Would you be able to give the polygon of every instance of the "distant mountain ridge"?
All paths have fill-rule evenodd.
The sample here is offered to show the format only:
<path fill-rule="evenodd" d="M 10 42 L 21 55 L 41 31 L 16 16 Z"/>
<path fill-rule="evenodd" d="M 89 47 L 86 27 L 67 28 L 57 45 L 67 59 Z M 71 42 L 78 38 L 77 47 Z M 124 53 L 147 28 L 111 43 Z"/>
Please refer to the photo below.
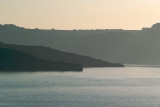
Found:
<path fill-rule="evenodd" d="M 55 30 L 27 29 L 13 25 L 0 25 L 0 41 L 8 44 L 29 45 L 43 46 L 52 48 L 71 53 L 73 53 L 81 55 L 88 56 L 98 59 L 103 59 L 104 61 L 113 62 L 119 62 L 124 64 L 155 65 L 160 65 L 160 56 L 159 58 L 160 52 L 160 23 L 157 23 L 152 26 L 148 28 L 144 28 L 141 30 L 107 30 L 109 29 L 104 30 L 98 29 L 100 30 Z"/>
<path fill-rule="evenodd" d="M 0 43 L 0 48 L 12 49 L 20 51 L 34 56 L 41 59 L 46 60 L 55 61 L 57 61 L 55 62 L 60 61 L 68 63 L 71 63 L 80 64 L 84 67 L 123 67 L 125 66 L 119 63 L 111 63 L 101 60 L 95 59 L 90 57 L 78 55 L 70 53 L 64 52 L 50 48 L 46 47 L 38 46 L 31 46 L 17 45 L 13 45 L 12 43 L 12 45 Z"/>

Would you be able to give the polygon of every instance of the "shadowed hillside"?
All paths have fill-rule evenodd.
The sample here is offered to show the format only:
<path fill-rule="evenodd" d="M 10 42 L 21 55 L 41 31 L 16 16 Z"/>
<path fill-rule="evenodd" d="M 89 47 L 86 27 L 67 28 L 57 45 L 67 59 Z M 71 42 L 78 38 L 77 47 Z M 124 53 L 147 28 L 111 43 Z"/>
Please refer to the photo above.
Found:
<path fill-rule="evenodd" d="M 0 71 L 81 71 L 83 70 L 82 66 L 78 64 L 74 64 L 61 62 L 55 62 L 39 59 L 33 56 L 26 54 L 25 53 L 10 49 L 0 48 Z"/>
<path fill-rule="evenodd" d="M 83 67 L 123 67 L 123 65 L 118 63 L 111 63 L 100 60 L 95 59 L 90 57 L 78 55 L 70 53 L 64 52 L 57 50 L 52 49 L 47 47 L 37 46 L 32 46 L 16 45 L 11 44 L 13 45 L 11 45 L 0 43 L 0 47 L 3 48 L 13 49 L 24 52 L 25 53 L 30 54 L 37 57 L 38 58 L 40 58 L 46 60 L 56 61 L 60 61 L 68 63 L 74 63 L 83 65 Z"/>

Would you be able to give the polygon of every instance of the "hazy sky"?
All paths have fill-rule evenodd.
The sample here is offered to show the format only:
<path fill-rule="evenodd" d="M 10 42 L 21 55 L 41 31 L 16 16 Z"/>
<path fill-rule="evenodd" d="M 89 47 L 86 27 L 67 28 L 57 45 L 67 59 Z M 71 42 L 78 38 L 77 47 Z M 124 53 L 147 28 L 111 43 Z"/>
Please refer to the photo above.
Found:
<path fill-rule="evenodd" d="M 30 28 L 44 28 L 67 29 L 96 29 L 100 28 L 105 29 L 109 28 L 114 29 L 118 28 L 129 29 L 140 29 L 143 27 L 149 27 L 153 24 L 157 22 L 160 22 L 160 0 L 0 0 L 0 24 L 16 24 L 16 25 L 25 27 Z"/>

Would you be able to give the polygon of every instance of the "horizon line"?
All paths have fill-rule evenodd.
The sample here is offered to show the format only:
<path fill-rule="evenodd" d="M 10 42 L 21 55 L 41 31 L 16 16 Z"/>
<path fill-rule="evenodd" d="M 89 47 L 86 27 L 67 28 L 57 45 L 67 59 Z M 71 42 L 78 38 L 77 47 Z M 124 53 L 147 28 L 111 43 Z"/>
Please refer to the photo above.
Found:
<path fill-rule="evenodd" d="M 49 28 L 37 28 L 39 27 L 31 28 L 24 27 L 14 24 L 0 24 L 1 25 L 11 25 L 22 28 L 27 29 L 32 29 L 35 30 L 33 29 L 42 30 L 60 30 L 73 31 L 81 31 L 86 30 L 84 31 L 90 30 L 90 31 L 94 30 L 92 31 L 105 30 L 115 30 L 119 31 L 117 30 L 121 31 L 119 30 L 126 31 L 132 30 L 135 31 L 139 31 L 143 29 L 144 28 L 152 28 L 152 27 L 153 25 L 158 24 L 160 24 L 158 21 L 157 23 L 153 24 L 152 25 L 152 26 L 148 27 L 143 27 L 140 29 L 128 29 L 118 28 L 120 29 L 116 28 L 115 29 L 111 28 L 105 28 L 107 29 L 103 28 L 91 29 L 63 29 Z"/>

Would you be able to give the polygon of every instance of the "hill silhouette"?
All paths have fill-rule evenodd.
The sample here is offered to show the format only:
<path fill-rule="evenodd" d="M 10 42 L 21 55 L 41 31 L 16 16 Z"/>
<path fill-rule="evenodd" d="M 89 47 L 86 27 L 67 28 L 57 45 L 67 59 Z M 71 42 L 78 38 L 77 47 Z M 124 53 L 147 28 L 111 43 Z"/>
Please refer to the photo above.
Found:
<path fill-rule="evenodd" d="M 124 64 L 132 64 L 153 65 L 160 65 L 160 56 L 159 58 L 160 52 L 160 24 L 156 23 L 150 28 L 144 28 L 141 30 L 111 30 L 107 29 L 103 30 L 99 29 L 100 30 L 54 30 L 32 29 L 27 29 L 20 27 L 19 27 L 12 25 L 1 25 L 0 28 L 0 41 L 1 41 L 8 44 L 29 45 L 45 46 L 48 47 L 71 53 L 73 53 L 81 55 L 88 56 L 98 59 L 103 59 L 104 61 L 115 62 L 120 62 Z"/>
<path fill-rule="evenodd" d="M 85 56 L 78 55 L 70 53 L 64 52 L 57 50 L 47 47 L 39 46 L 31 46 L 17 45 L 13 45 L 12 43 L 12 45 L 0 43 L 0 47 L 3 48 L 12 49 L 20 51 L 34 56 L 41 59 L 53 61 L 63 61 L 61 62 L 71 63 L 80 64 L 84 67 L 123 67 L 123 65 L 119 63 L 111 63 L 100 60 Z"/>
<path fill-rule="evenodd" d="M 75 64 L 60 62 L 56 62 L 50 61 L 39 59 L 33 56 L 26 54 L 22 52 L 10 49 L 0 48 L 0 71 L 82 71 L 83 69 L 81 65 L 79 64 Z"/>

